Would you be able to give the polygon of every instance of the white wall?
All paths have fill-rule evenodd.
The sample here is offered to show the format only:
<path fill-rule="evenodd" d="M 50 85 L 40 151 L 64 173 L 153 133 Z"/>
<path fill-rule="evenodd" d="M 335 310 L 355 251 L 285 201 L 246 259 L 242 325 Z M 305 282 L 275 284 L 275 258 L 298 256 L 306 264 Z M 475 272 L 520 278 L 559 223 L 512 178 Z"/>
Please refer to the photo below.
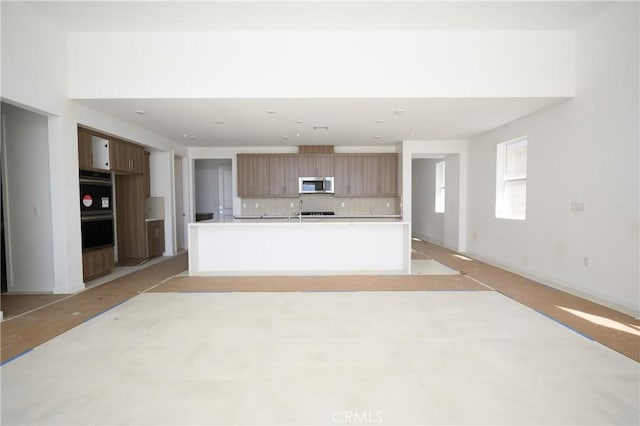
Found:
<path fill-rule="evenodd" d="M 414 159 L 412 162 L 412 234 L 426 240 L 439 244 L 444 244 L 444 214 L 435 212 L 435 164 L 440 161 L 444 161 L 444 159 Z M 444 171 L 447 172 L 448 163 Z"/>
<path fill-rule="evenodd" d="M 443 246 L 456 250 L 458 246 L 459 238 L 459 231 L 460 213 L 459 209 L 460 189 L 460 154 L 451 154 L 446 157 L 445 178 L 445 208 L 443 228 Z"/>
<path fill-rule="evenodd" d="M 525 274 L 551 285 L 565 289 L 630 313 L 640 317 L 639 230 L 639 81 L 638 2 L 613 5 L 577 32 L 577 94 L 574 98 L 475 138 L 469 142 L 470 173 L 469 192 L 469 253 Z M 523 135 L 528 136 L 527 219 L 523 221 L 498 219 L 494 217 L 495 193 L 496 144 Z M 585 212 L 571 211 L 571 202 L 585 203 Z M 585 258 L 589 258 L 590 265 L 585 267 Z"/>
<path fill-rule="evenodd" d="M 4 147 L 3 158 L 3 182 L 7 248 L 8 292 L 44 292 L 54 290 L 53 238 L 51 224 L 51 194 L 49 182 L 48 120 L 45 116 L 2 103 L 2 123 Z"/>
<path fill-rule="evenodd" d="M 83 32 L 69 33 L 70 71 L 70 97 L 75 98 L 221 98 L 244 97 L 499 97 L 565 97 L 574 95 L 574 33 L 570 31 L 263 31 L 161 32 Z"/>
<path fill-rule="evenodd" d="M 1 50 L 2 54 L 1 69 L 1 95 L 3 99 L 29 106 L 34 109 L 56 114 L 62 114 L 67 96 L 67 55 L 66 36 L 63 31 L 23 2 L 2 1 L 0 5 L 2 10 L 1 23 Z"/>
<path fill-rule="evenodd" d="M 78 202 L 77 144 L 67 142 L 77 139 L 74 104 L 67 99 L 68 86 L 67 59 L 67 35 L 54 24 L 34 11 L 31 7 L 21 2 L 1 2 L 2 14 L 2 63 L 1 95 L 3 100 L 47 115 L 49 166 L 50 174 L 48 178 L 51 194 L 51 210 L 50 225 L 53 236 L 53 255 L 54 269 L 52 278 L 54 283 L 48 290 L 58 293 L 69 293 L 83 288 L 81 258 L 80 212 Z M 29 164 L 21 164 L 25 168 L 29 168 Z"/>
<path fill-rule="evenodd" d="M 153 176 L 150 187 L 152 197 L 164 197 L 165 214 L 164 216 L 165 238 L 165 256 L 175 255 L 177 252 L 175 237 L 175 208 L 174 189 L 175 185 L 174 178 L 174 152 L 165 152 L 155 151 L 150 153 L 149 164 L 150 162 L 150 176 Z"/>

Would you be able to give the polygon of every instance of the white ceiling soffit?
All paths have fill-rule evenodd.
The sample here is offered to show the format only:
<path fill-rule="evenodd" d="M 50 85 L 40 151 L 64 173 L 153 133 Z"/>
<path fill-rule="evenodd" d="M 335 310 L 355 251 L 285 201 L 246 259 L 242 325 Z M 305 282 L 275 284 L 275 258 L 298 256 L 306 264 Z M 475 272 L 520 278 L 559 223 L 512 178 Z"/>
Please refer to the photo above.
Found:
<path fill-rule="evenodd" d="M 443 30 L 573 30 L 608 7 L 613 2 L 563 1 L 499 1 L 495 2 L 473 1 L 301 1 L 278 2 L 272 1 L 28 1 L 29 4 L 65 29 L 73 31 L 180 31 L 239 30 L 315 31 L 330 30 L 387 30 L 408 31 Z"/>
<path fill-rule="evenodd" d="M 262 146 L 291 146 L 315 144 L 330 144 L 340 146 L 360 146 L 391 145 L 403 140 L 442 140 L 465 139 L 500 126 L 564 100 L 563 98 L 336 98 L 306 99 L 112 99 L 78 100 L 84 104 L 187 146 L 215 147 Z"/>

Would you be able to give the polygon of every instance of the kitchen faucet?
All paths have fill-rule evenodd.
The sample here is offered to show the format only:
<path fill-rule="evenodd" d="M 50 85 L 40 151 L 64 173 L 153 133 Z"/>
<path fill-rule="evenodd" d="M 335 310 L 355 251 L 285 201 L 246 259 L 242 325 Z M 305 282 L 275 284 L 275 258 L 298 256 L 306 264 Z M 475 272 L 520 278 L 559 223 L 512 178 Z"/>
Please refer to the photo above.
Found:
<path fill-rule="evenodd" d="M 303 204 L 304 204 L 302 199 L 300 199 L 299 202 L 299 210 L 298 217 L 299 215 L 299 220 L 300 224 L 302 222 L 302 218 Z"/>

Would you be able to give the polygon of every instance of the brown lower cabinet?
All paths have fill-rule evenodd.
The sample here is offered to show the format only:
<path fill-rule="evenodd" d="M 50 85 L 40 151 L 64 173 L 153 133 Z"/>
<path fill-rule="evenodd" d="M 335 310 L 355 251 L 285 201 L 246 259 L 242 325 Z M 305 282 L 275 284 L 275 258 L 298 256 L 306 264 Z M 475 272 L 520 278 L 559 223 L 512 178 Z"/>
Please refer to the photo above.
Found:
<path fill-rule="evenodd" d="M 162 256 L 164 252 L 165 247 L 164 230 L 164 220 L 156 220 L 147 222 L 147 239 L 148 255 L 150 258 Z"/>
<path fill-rule="evenodd" d="M 111 273 L 114 266 L 114 251 L 113 247 L 95 249 L 84 251 L 82 255 L 83 271 L 83 281 L 87 281 Z"/>

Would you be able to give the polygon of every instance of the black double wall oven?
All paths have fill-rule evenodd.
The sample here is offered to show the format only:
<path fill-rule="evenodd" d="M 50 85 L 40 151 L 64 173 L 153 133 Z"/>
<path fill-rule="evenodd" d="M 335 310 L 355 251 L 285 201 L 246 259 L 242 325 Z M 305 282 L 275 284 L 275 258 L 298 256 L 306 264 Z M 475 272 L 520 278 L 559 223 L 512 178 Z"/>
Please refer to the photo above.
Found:
<path fill-rule="evenodd" d="M 81 218 L 82 250 L 94 249 L 114 246 L 114 226 L 112 186 L 111 178 L 110 174 L 97 172 L 84 171 L 80 171 L 80 200 Z"/>

